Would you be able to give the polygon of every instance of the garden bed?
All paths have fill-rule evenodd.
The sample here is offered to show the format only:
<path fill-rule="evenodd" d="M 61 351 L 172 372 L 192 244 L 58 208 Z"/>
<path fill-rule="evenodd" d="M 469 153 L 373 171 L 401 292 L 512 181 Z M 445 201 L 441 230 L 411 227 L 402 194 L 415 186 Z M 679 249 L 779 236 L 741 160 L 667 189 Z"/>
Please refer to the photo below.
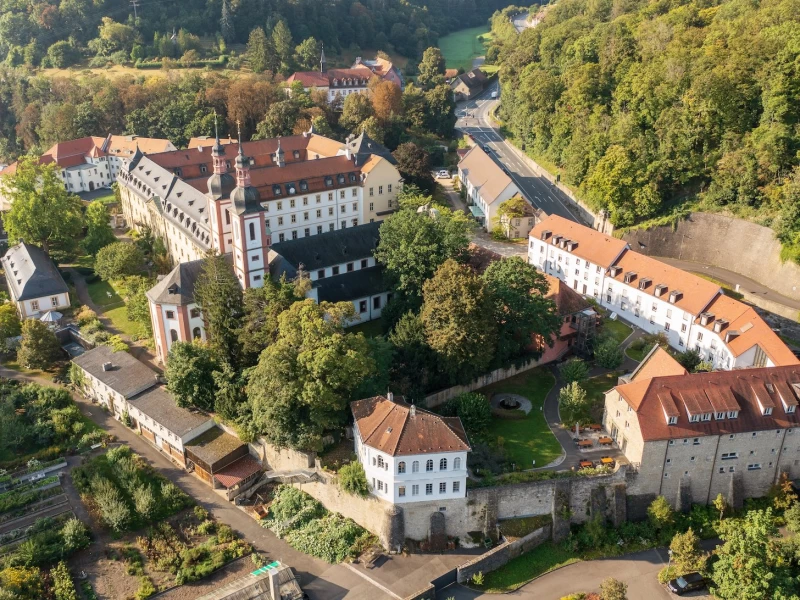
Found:
<path fill-rule="evenodd" d="M 551 515 L 537 515 L 539 516 L 521 517 L 506 519 L 498 522 L 499 528 L 502 534 L 507 540 L 512 541 L 526 536 L 540 528 L 552 523 L 552 519 Z"/>

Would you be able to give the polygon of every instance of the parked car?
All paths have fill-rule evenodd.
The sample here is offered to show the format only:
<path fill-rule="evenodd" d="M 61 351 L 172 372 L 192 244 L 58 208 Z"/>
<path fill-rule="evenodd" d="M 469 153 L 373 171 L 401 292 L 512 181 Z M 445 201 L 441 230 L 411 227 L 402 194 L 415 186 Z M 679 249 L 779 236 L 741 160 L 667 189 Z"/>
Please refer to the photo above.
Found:
<path fill-rule="evenodd" d="M 445 170 L 439 170 L 436 174 L 436 179 L 450 179 L 451 175 L 449 171 Z"/>
<path fill-rule="evenodd" d="M 482 150 L 487 153 L 491 153 L 492 150 L 491 149 L 488 145 L 483 145 Z"/>
<path fill-rule="evenodd" d="M 703 589 L 707 583 L 706 579 L 699 573 L 693 572 L 671 580 L 668 582 L 667 587 L 671 592 L 677 595 L 682 595 L 689 592 Z"/>

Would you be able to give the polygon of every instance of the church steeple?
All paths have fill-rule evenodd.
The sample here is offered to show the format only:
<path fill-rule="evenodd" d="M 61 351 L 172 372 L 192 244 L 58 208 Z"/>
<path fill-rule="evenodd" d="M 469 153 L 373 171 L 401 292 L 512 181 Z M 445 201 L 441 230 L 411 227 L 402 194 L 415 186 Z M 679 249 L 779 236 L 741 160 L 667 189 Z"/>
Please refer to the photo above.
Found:
<path fill-rule="evenodd" d="M 251 186 L 250 173 L 250 160 L 244 155 L 241 137 L 240 121 L 237 120 L 238 144 L 238 153 L 235 160 L 236 176 L 236 185 L 240 188 L 247 188 Z"/>
<path fill-rule="evenodd" d="M 225 150 L 223 145 L 221 144 L 218 132 L 217 116 L 215 111 L 214 120 L 215 118 L 215 143 L 212 149 L 213 173 L 219 175 L 223 175 L 227 173 L 227 162 L 225 156 Z"/>
<path fill-rule="evenodd" d="M 327 66 L 326 59 L 324 51 L 324 44 L 322 44 L 320 63 L 320 72 L 324 74 L 327 70 Z"/>

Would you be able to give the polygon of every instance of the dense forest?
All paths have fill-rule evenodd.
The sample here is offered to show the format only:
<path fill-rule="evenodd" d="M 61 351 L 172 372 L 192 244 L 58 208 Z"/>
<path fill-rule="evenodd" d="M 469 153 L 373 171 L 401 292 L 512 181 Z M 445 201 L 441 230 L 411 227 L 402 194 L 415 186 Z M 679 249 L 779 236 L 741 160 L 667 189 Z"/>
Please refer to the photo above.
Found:
<path fill-rule="evenodd" d="M 504 0 L 137 0 L 136 12 L 129 0 L 0 0 L 0 60 L 12 65 L 69 66 L 84 57 L 111 58 L 116 62 L 167 56 L 177 58 L 188 49 L 201 51 L 211 46 L 219 54 L 232 44 L 245 44 L 252 30 L 260 28 L 271 34 L 278 23 L 284 23 L 295 45 L 312 37 L 332 53 L 351 48 L 370 48 L 391 51 L 413 58 L 419 58 L 424 49 L 435 44 L 438 37 L 451 31 L 484 23 L 491 13 L 509 4 Z"/>
<path fill-rule="evenodd" d="M 495 41 L 487 57 L 501 64 L 502 117 L 510 133 L 532 154 L 560 168 L 563 176 L 595 209 L 606 208 L 614 225 L 623 227 L 697 208 L 704 210 L 726 210 L 773 227 L 784 246 L 784 257 L 800 261 L 800 124 L 800 0 L 560 0 L 549 8 L 542 24 L 518 35 L 507 21 L 513 7 L 493 16 Z"/>

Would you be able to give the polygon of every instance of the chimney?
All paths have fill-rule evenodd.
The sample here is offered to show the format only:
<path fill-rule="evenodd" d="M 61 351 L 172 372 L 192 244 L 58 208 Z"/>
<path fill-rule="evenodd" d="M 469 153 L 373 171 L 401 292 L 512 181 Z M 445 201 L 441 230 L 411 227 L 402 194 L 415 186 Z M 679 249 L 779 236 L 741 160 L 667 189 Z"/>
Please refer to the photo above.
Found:
<path fill-rule="evenodd" d="M 413 403 L 410 407 L 409 413 L 410 417 L 415 417 L 416 411 L 415 405 Z"/>
<path fill-rule="evenodd" d="M 394 402 L 393 395 L 394 394 L 390 391 L 388 391 L 386 396 L 388 401 L 393 402 Z"/>
<path fill-rule="evenodd" d="M 113 366 L 112 362 L 104 362 L 102 366 L 103 371 L 110 371 L 113 367 Z"/>

